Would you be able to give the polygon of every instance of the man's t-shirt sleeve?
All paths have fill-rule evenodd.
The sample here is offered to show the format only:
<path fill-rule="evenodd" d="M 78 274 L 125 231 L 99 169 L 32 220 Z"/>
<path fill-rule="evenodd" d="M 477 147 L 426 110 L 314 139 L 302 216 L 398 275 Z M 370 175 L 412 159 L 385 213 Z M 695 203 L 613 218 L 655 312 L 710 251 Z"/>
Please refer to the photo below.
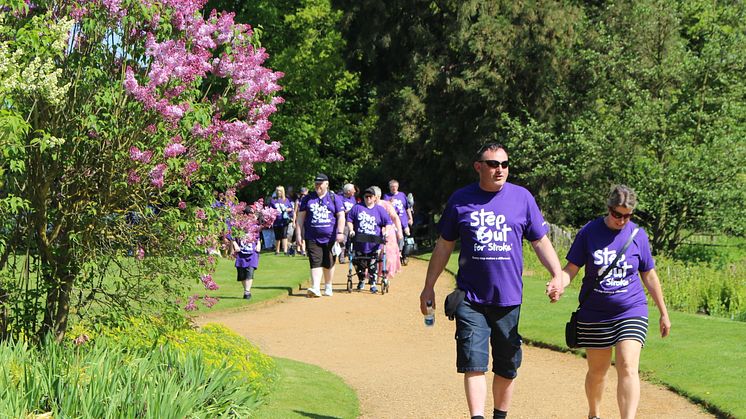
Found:
<path fill-rule="evenodd" d="M 533 196 L 528 194 L 527 200 L 528 212 L 528 224 L 525 236 L 528 241 L 535 241 L 540 239 L 548 233 L 548 226 Z"/>
<path fill-rule="evenodd" d="M 453 202 L 453 197 L 448 202 L 439 222 L 438 227 L 439 232 L 442 238 L 448 241 L 454 241 L 459 237 L 457 213 L 456 208 Z"/>

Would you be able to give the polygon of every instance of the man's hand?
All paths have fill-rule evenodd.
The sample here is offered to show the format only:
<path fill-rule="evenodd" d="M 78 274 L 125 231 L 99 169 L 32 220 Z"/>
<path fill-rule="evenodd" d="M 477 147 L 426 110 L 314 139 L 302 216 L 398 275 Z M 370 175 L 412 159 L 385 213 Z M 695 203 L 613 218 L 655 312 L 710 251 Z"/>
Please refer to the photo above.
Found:
<path fill-rule="evenodd" d="M 427 314 L 427 302 L 430 301 L 434 310 L 436 306 L 434 289 L 426 287 L 422 290 L 420 297 L 420 308 L 423 315 Z"/>

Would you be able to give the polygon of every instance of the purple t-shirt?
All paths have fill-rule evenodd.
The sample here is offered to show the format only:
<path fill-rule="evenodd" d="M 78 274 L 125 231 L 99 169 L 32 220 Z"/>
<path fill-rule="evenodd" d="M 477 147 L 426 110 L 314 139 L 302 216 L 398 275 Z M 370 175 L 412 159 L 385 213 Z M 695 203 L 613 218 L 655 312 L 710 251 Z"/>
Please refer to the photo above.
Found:
<path fill-rule="evenodd" d="M 409 206 L 406 195 L 400 191 L 393 195 L 389 193 L 384 194 L 384 200 L 391 202 L 400 218 L 401 222 L 402 228 L 406 229 L 408 226 L 408 215 L 407 210 Z"/>
<path fill-rule="evenodd" d="M 580 295 L 587 295 L 578 315 L 578 320 L 588 322 L 601 322 L 648 315 L 647 302 L 639 272 L 646 272 L 656 267 L 651 252 L 648 237 L 641 228 L 628 248 L 603 280 L 598 281 L 597 276 L 601 274 L 613 260 L 626 242 L 636 225 L 629 221 L 621 231 L 608 228 L 602 216 L 589 222 L 578 232 L 566 258 L 570 262 L 580 267 L 585 266 L 585 275 Z"/>
<path fill-rule="evenodd" d="M 258 241 L 253 243 L 245 239 L 241 239 L 237 241 L 237 243 L 240 249 L 236 255 L 235 267 L 245 268 L 250 267 L 256 269 L 258 268 L 260 243 Z"/>
<path fill-rule="evenodd" d="M 466 299 L 481 304 L 499 306 L 512 306 L 522 304 L 522 273 L 523 267 L 522 238 L 532 241 L 540 239 L 548 233 L 548 227 L 531 193 L 524 188 L 507 182 L 499 192 L 490 192 L 482 190 L 477 182 L 456 191 L 449 199 L 438 226 L 441 237 L 449 241 L 461 240 L 457 278 L 457 286 L 466 292 Z"/>
<path fill-rule="evenodd" d="M 324 244 L 328 243 L 334 239 L 336 234 L 337 220 L 336 216 L 339 212 L 344 213 L 344 206 L 339 195 L 328 192 L 320 199 L 315 191 L 305 196 L 300 202 L 299 212 L 306 211 L 304 226 L 304 235 L 306 240 L 312 240 L 320 244 Z"/>
<path fill-rule="evenodd" d="M 381 236 L 382 227 L 392 224 L 391 218 L 382 206 L 374 205 L 371 209 L 362 204 L 356 204 L 347 215 L 347 221 L 353 223 L 355 234 L 366 234 L 370 235 Z M 362 242 L 364 243 L 354 243 L 354 249 L 365 253 L 369 253 L 378 250 L 379 243 Z"/>
<path fill-rule="evenodd" d="M 345 212 L 349 212 L 357 203 L 355 198 L 354 195 L 349 197 L 343 196 L 342 197 L 343 204 L 345 209 Z"/>
<path fill-rule="evenodd" d="M 279 212 L 273 224 L 274 227 L 283 227 L 288 224 L 289 224 L 292 218 L 292 212 L 287 212 L 288 208 L 292 209 L 292 203 L 287 197 L 284 199 L 271 199 L 270 205 Z"/>

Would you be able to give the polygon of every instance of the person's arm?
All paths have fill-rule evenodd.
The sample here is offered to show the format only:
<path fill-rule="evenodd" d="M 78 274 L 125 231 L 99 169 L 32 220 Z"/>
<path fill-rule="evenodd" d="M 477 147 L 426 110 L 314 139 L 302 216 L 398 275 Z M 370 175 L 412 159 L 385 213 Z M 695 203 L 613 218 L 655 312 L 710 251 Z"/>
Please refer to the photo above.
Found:
<path fill-rule="evenodd" d="M 344 236 L 345 216 L 345 211 L 340 211 L 336 213 L 337 222 L 336 237 L 336 241 L 341 244 L 344 244 L 344 240 L 345 240 Z"/>
<path fill-rule="evenodd" d="M 669 335 L 671 327 L 671 324 L 664 299 L 660 282 L 655 269 L 652 269 L 646 272 L 641 272 L 641 279 L 658 309 L 660 314 L 659 325 L 661 336 L 665 337 Z"/>
<path fill-rule="evenodd" d="M 409 207 L 405 210 L 407 211 L 408 219 L 408 225 L 411 226 L 413 225 L 413 212 L 411 207 Z"/>
<path fill-rule="evenodd" d="M 304 223 L 306 215 L 306 211 L 298 211 L 297 215 L 295 232 L 296 230 L 296 239 L 298 243 L 302 243 L 304 235 Z"/>
<path fill-rule="evenodd" d="M 558 256 L 552 244 L 547 235 L 544 235 L 541 239 L 531 242 L 531 244 L 540 261 L 552 277 L 549 283 L 548 288 L 549 291 L 563 289 L 562 284 L 563 286 L 565 274 L 562 269 Z M 558 300 L 549 298 L 551 302 L 555 302 Z"/>
<path fill-rule="evenodd" d="M 240 251 L 240 248 L 236 240 L 231 240 L 232 246 L 234 252 L 237 253 Z"/>
<path fill-rule="evenodd" d="M 347 221 L 347 226 L 349 233 L 349 237 L 353 237 L 355 235 L 354 226 L 352 222 L 351 221 Z"/>
<path fill-rule="evenodd" d="M 439 236 L 429 262 L 423 289 L 420 296 L 420 307 L 422 314 L 427 314 L 427 301 L 431 301 L 434 310 L 436 306 L 434 287 L 440 275 L 445 268 L 451 255 L 455 248 L 455 241 L 448 241 Z"/>

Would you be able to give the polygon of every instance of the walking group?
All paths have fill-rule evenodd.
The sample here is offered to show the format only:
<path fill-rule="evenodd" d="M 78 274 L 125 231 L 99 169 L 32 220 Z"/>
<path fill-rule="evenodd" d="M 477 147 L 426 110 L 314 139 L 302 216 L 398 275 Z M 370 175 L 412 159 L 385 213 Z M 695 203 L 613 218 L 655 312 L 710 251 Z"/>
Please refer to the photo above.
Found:
<path fill-rule="evenodd" d="M 491 143 L 483 146 L 476 154 L 472 165 L 479 177 L 478 181 L 454 192 L 446 204 L 438 225 L 439 236 L 431 257 L 419 303 L 422 314 L 436 304 L 434 286 L 460 240 L 459 260 L 455 291 L 448 296 L 444 305 L 449 318 L 455 319 L 456 370 L 463 375 L 466 400 L 472 419 L 484 419 L 487 394 L 486 375 L 491 353 L 493 378 L 492 393 L 494 401 L 493 418 L 506 418 L 515 388 L 515 380 L 522 362 L 521 338 L 518 329 L 522 301 L 523 269 L 522 240 L 527 240 L 551 277 L 545 290 L 550 302 L 557 302 L 581 267 L 586 267 L 576 317 L 575 345 L 586 350 L 588 370 L 584 381 L 588 405 L 588 418 L 599 419 L 605 379 L 613 354 L 618 378 L 617 399 L 621 419 L 634 419 L 640 399 L 639 362 L 641 351 L 647 337 L 648 308 L 644 285 L 659 311 L 659 330 L 662 337 L 668 336 L 671 326 L 646 232 L 631 221 L 637 201 L 634 191 L 625 185 L 613 185 L 605 203 L 606 213 L 586 224 L 577 234 L 566 257 L 564 269 L 548 236 L 548 225 L 529 191 L 507 181 L 510 165 L 507 151 L 501 144 Z"/>
<path fill-rule="evenodd" d="M 307 290 L 308 298 L 332 296 L 334 292 L 332 280 L 336 261 L 353 260 L 358 281 L 357 289 L 361 291 L 368 285 L 370 293 L 378 292 L 378 281 L 382 276 L 386 282 L 400 271 L 402 264 L 406 264 L 412 247 L 411 228 L 413 221 L 413 196 L 399 191 L 399 182 L 393 178 L 389 183 L 389 193 L 383 194 L 378 185 L 366 188 L 360 199 L 355 185 L 349 183 L 344 185 L 341 194 L 329 190 L 329 178 L 321 172 L 314 179 L 314 189 L 300 188 L 297 197 L 287 196 L 284 186 L 277 186 L 271 197 L 267 200 L 268 206 L 275 209 L 277 214 L 269 232 L 274 243 L 275 254 L 308 256 L 310 268 L 311 285 Z M 258 268 L 261 240 L 250 243 L 228 237 L 236 257 L 237 280 L 244 284 L 244 299 L 250 299 L 254 272 Z"/>
<path fill-rule="evenodd" d="M 363 291 L 367 277 L 370 292 L 377 292 L 377 279 L 382 271 L 389 278 L 398 273 L 407 254 L 404 248 L 404 238 L 409 235 L 412 221 L 412 208 L 405 194 L 398 190 L 399 184 L 395 179 L 389 182 L 390 193 L 382 197 L 380 187 L 374 186 L 366 188 L 360 201 L 356 197 L 354 184 L 345 184 L 341 196 L 330 191 L 328 176 L 320 173 L 314 178 L 314 190 L 298 202 L 295 224 L 295 238 L 297 243 L 303 243 L 308 256 L 312 283 L 306 292 L 309 298 L 333 295 L 333 278 L 336 261 L 345 257 L 354 259 L 358 282 L 357 289 Z M 385 264 L 379 263 L 385 259 Z M 321 287 L 323 279 L 323 292 Z"/>

